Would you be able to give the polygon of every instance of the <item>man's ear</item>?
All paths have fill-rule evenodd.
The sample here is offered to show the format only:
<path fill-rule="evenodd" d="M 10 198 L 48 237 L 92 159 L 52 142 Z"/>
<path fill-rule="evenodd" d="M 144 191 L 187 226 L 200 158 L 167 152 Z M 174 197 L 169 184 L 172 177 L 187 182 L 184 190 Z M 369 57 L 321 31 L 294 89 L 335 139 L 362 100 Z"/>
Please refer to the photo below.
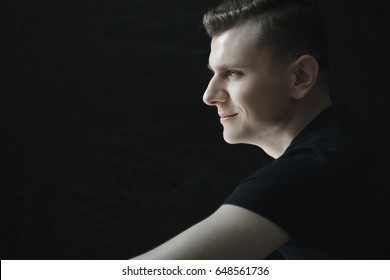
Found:
<path fill-rule="evenodd" d="M 311 89 L 312 89 L 316 82 L 319 74 L 319 65 L 317 61 L 313 56 L 309 55 L 304 55 L 299 57 L 296 61 L 292 63 L 292 67 L 291 69 L 293 77 L 293 90 L 291 94 L 292 98 L 296 99 L 300 99 L 304 98 Z"/>

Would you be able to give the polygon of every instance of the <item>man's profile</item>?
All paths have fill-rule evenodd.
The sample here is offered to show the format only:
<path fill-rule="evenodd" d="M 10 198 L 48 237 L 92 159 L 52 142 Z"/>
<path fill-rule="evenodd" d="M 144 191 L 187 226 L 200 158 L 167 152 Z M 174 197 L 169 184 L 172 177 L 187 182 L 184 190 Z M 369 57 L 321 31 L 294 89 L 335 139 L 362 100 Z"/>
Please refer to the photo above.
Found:
<path fill-rule="evenodd" d="M 216 212 L 197 224 L 158 247 L 133 259 L 263 259 L 275 257 L 289 259 L 379 259 L 388 257 L 388 232 L 384 221 L 388 220 L 389 208 L 384 187 L 374 184 L 374 173 L 363 163 L 368 160 L 369 149 L 362 153 L 362 148 L 367 142 L 358 134 L 362 124 L 350 116 L 343 106 L 333 104 L 329 84 L 330 77 L 326 36 L 319 7 L 314 1 L 294 0 L 227 0 L 205 14 L 203 24 L 211 39 L 211 48 L 208 65 L 213 75 L 203 96 L 204 102 L 215 109 L 220 118 L 225 141 L 232 144 L 243 143 L 257 146 L 275 159 L 242 181 Z"/>

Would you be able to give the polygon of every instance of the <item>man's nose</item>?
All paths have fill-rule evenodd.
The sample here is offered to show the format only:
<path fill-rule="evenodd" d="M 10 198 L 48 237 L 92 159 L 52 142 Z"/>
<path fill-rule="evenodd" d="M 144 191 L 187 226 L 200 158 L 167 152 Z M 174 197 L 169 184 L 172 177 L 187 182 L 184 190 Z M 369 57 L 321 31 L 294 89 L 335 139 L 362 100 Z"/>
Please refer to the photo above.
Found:
<path fill-rule="evenodd" d="M 203 96 L 203 102 L 210 106 L 216 105 L 218 103 L 222 102 L 226 102 L 228 99 L 228 94 L 225 88 L 221 82 L 214 76 L 210 81 L 207 88 L 204 93 Z"/>

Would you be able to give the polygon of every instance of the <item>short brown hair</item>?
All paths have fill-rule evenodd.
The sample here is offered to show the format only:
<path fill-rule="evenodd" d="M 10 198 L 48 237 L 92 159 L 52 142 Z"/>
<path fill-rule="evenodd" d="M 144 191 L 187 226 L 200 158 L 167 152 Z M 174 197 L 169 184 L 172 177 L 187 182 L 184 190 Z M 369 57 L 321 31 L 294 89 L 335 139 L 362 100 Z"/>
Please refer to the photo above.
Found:
<path fill-rule="evenodd" d="M 322 14 L 318 4 L 314 1 L 304 0 L 226 0 L 218 6 L 209 10 L 203 17 L 203 25 L 210 37 L 220 34 L 249 20 L 254 20 L 258 22 L 260 27 L 259 42 L 259 46 L 266 48 L 272 52 L 275 56 L 283 62 L 290 62 L 305 54 L 309 54 L 316 58 L 320 66 L 320 72 L 322 76 L 328 76 L 328 55 L 326 35 L 322 18 Z"/>

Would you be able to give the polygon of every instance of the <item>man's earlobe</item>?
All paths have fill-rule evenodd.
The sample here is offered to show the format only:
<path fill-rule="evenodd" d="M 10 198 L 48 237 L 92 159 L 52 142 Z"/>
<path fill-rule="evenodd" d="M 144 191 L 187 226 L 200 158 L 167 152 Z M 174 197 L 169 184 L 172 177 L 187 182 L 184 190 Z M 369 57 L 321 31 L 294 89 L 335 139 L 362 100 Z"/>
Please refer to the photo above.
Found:
<path fill-rule="evenodd" d="M 294 86 L 293 84 L 294 89 L 291 96 L 295 99 L 300 99 L 304 98 L 307 94 L 312 89 L 316 82 L 318 77 L 319 71 L 319 66 L 317 60 L 313 56 L 309 55 L 303 55 L 296 60 L 293 64 L 292 69 L 294 77 Z"/>

